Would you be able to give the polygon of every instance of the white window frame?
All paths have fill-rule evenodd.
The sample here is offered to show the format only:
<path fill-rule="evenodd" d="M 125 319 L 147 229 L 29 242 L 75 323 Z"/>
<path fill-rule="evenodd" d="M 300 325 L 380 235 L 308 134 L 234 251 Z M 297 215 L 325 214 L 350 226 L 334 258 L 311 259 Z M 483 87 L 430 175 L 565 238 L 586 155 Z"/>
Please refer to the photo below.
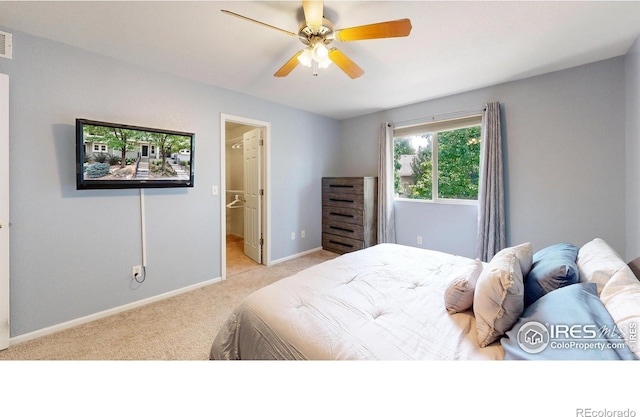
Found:
<path fill-rule="evenodd" d="M 478 205 L 478 200 L 440 198 L 438 190 L 438 132 L 481 126 L 482 122 L 482 113 L 469 116 L 444 120 L 405 126 L 394 129 L 393 140 L 397 137 L 429 133 L 433 135 L 432 146 L 432 199 L 414 199 L 399 197 L 394 197 L 394 201 L 431 204 L 470 205 Z M 390 157 L 394 158 L 395 154 Z"/>
<path fill-rule="evenodd" d="M 104 143 L 94 142 L 92 146 L 93 150 L 93 152 L 106 153 L 108 152 L 108 146 Z M 105 148 L 104 151 L 99 149 L 96 149 L 96 147 L 100 147 L 100 148 L 104 147 Z"/>

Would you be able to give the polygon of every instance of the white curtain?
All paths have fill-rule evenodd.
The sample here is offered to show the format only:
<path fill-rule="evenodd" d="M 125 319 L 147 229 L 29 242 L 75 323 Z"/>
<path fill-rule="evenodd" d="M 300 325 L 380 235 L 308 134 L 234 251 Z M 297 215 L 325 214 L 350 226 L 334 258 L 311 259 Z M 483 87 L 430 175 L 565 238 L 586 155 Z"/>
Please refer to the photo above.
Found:
<path fill-rule="evenodd" d="M 491 260 L 494 255 L 506 246 L 504 202 L 503 167 L 500 113 L 500 103 L 494 102 L 486 105 L 482 123 L 482 148 L 481 153 L 478 215 L 477 257 L 486 262 Z"/>
<path fill-rule="evenodd" d="M 386 122 L 381 125 L 379 136 L 379 153 L 378 176 L 378 218 L 377 237 L 378 243 L 396 243 L 394 203 L 394 189 L 393 144 L 393 123 Z"/>

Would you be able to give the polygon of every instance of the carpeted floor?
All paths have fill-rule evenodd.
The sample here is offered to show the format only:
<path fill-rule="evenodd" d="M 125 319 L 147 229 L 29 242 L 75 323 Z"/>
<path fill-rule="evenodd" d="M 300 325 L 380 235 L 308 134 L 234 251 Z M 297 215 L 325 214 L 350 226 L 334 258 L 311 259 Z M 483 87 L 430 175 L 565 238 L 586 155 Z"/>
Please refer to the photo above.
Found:
<path fill-rule="evenodd" d="M 244 254 L 244 240 L 243 238 L 231 235 L 227 235 L 226 242 L 226 247 L 227 251 L 226 255 L 227 263 L 227 277 L 231 277 L 240 273 L 254 269 L 263 267 L 265 266 L 255 262 Z"/>
<path fill-rule="evenodd" d="M 251 268 L 228 276 L 227 280 L 167 299 L 13 346 L 0 352 L 0 360 L 207 360 L 211 344 L 219 328 L 235 306 L 255 290 L 311 266 L 336 257 L 333 252 L 319 251 L 308 255 L 268 267 L 256 264 Z"/>

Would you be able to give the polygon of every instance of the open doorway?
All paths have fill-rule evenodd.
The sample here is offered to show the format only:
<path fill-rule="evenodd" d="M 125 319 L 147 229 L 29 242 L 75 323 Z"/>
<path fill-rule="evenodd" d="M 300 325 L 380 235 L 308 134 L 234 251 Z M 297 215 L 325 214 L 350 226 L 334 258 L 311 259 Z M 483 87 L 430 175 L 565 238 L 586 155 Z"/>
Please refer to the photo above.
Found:
<path fill-rule="evenodd" d="M 270 130 L 270 123 L 229 115 L 223 115 L 221 120 L 222 130 L 221 170 L 222 250 L 222 279 L 268 264 L 269 218 L 267 209 L 268 193 L 268 177 L 267 160 Z"/>

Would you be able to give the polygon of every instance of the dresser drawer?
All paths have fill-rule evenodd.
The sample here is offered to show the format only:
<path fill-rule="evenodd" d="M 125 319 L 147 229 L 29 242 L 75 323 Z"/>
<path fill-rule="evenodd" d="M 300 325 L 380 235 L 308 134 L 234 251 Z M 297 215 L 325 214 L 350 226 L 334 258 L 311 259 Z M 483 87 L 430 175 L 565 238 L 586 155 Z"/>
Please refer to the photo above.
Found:
<path fill-rule="evenodd" d="M 324 233 L 332 234 L 350 238 L 358 240 L 364 240 L 364 226 L 355 224 L 344 223 L 333 221 L 329 221 L 327 222 L 323 222 L 323 229 L 322 229 Z"/>
<path fill-rule="evenodd" d="M 322 192 L 325 193 L 339 194 L 360 195 L 364 195 L 364 178 L 360 177 L 346 177 L 342 178 L 338 177 L 326 177 L 322 179 Z"/>
<path fill-rule="evenodd" d="M 323 248 L 330 251 L 337 253 L 344 253 L 356 251 L 364 248 L 364 241 L 349 238 L 326 233 L 323 233 L 322 244 Z"/>
<path fill-rule="evenodd" d="M 351 208 L 362 209 L 364 202 L 364 196 L 361 194 L 357 195 L 338 193 L 328 192 L 323 194 L 323 200 L 322 202 L 323 206 L 337 207 L 342 208 Z"/>
<path fill-rule="evenodd" d="M 323 209 L 322 221 L 324 225 L 325 222 L 336 222 L 354 224 L 359 225 L 363 225 L 365 221 L 364 210 L 360 209 L 329 206 L 325 206 Z"/>

